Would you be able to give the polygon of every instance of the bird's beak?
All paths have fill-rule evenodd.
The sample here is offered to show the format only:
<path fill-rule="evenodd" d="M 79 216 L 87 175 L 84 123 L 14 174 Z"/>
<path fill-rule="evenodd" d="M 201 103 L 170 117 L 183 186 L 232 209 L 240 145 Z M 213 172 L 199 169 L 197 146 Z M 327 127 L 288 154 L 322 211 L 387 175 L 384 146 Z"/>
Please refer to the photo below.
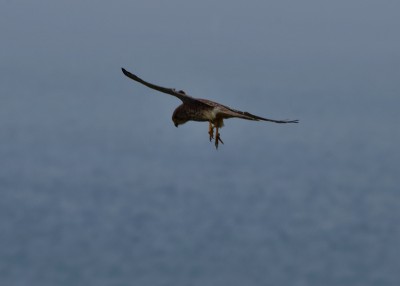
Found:
<path fill-rule="evenodd" d="M 178 127 L 178 124 L 176 123 L 174 123 L 175 127 Z"/>

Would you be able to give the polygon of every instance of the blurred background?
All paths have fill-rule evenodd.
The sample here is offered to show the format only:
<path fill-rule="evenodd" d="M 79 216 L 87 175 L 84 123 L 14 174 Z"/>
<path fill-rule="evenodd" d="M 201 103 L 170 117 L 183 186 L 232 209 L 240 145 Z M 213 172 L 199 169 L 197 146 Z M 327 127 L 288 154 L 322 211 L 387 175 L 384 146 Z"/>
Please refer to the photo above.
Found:
<path fill-rule="evenodd" d="M 0 280 L 2 285 L 349 285 L 400 285 L 400 211 L 399 207 L 400 135 L 400 68 L 400 1 L 312 1 L 275 0 L 269 1 L 182 1 L 103 1 L 2 0 L 0 5 Z M 206 98 L 262 116 L 277 119 L 300 119 L 300 124 L 285 125 L 232 119 L 226 121 L 220 135 L 225 143 L 217 151 L 209 141 L 206 123 L 191 123 L 175 128 L 171 120 L 173 109 L 181 103 L 175 98 L 149 89 L 123 76 L 121 66 L 154 83 L 183 90 L 195 97 Z"/>

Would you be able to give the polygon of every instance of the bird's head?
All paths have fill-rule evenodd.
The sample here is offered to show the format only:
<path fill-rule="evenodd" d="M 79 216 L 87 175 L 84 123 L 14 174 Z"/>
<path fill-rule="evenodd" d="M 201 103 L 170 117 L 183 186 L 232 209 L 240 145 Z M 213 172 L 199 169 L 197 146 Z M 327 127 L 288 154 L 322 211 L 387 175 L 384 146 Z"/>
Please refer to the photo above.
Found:
<path fill-rule="evenodd" d="M 187 122 L 188 120 L 186 113 L 183 107 L 183 105 L 181 105 L 176 108 L 172 116 L 172 120 L 174 123 L 175 127 L 179 127 L 178 126 L 183 124 Z"/>

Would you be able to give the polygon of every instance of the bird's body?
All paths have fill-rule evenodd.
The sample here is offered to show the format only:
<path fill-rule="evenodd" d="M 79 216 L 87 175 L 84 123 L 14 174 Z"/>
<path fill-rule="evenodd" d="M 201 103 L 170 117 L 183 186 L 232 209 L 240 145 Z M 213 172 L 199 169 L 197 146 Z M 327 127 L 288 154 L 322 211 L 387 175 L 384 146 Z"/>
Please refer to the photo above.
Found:
<path fill-rule="evenodd" d="M 214 137 L 214 128 L 216 129 L 215 144 L 216 148 L 218 148 L 218 142 L 223 143 L 220 137 L 219 128 L 221 128 L 224 124 L 223 120 L 230 118 L 238 118 L 256 121 L 267 121 L 277 123 L 298 123 L 298 120 L 276 120 L 260 117 L 247 112 L 239 111 L 210 100 L 194 98 L 188 95 L 182 90 L 177 91 L 175 89 L 158 86 L 145 81 L 133 74 L 122 68 L 123 73 L 128 77 L 148 87 L 174 96 L 180 99 L 183 102 L 175 110 L 173 114 L 172 119 L 176 127 L 189 121 L 198 121 L 202 122 L 207 121 L 209 122 L 209 128 L 210 142 Z"/>

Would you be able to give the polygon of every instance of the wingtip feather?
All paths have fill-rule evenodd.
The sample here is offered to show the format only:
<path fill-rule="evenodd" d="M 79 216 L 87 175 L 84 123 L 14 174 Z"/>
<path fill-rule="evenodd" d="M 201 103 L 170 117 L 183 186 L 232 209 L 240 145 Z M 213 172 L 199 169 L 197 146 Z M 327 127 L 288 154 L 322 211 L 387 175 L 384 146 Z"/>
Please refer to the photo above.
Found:
<path fill-rule="evenodd" d="M 129 72 L 127 70 L 122 67 L 121 68 L 122 71 L 125 75 Z"/>

